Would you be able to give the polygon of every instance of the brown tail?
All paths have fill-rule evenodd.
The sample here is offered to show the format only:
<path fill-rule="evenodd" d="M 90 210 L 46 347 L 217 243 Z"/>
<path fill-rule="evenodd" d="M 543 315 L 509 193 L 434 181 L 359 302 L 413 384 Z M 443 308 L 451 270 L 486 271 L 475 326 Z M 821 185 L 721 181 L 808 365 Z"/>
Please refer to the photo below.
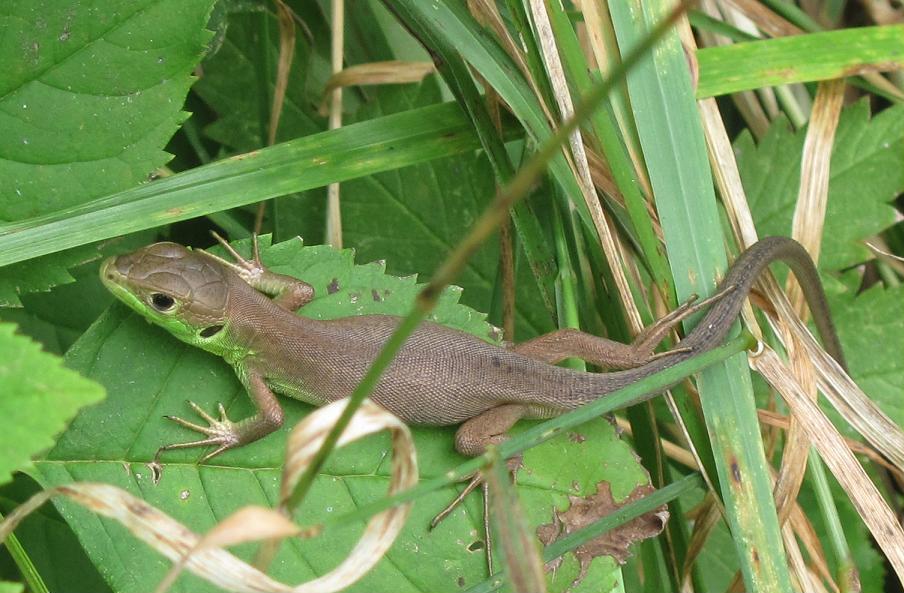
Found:
<path fill-rule="evenodd" d="M 782 261 L 790 267 L 801 286 L 826 351 L 846 370 L 847 366 L 815 265 L 807 252 L 798 242 L 786 237 L 768 237 L 759 241 L 740 255 L 719 287 L 719 292 L 726 292 L 707 312 L 680 344 L 680 350 L 633 369 L 586 376 L 568 399 L 569 407 L 576 407 L 631 384 L 720 345 L 731 329 L 753 285 L 764 270 L 774 261 Z"/>

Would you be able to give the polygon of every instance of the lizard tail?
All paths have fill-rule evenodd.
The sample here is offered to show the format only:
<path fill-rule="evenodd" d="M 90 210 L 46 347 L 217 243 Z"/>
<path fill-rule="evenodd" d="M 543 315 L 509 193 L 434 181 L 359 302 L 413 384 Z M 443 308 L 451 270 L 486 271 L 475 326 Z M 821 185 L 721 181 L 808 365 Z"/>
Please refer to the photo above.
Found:
<path fill-rule="evenodd" d="M 586 375 L 582 384 L 576 386 L 568 400 L 570 408 L 592 401 L 720 345 L 730 331 L 752 287 L 763 271 L 773 262 L 782 261 L 789 266 L 802 288 L 825 350 L 847 371 L 847 364 L 829 310 L 826 297 L 814 263 L 804 248 L 795 240 L 785 237 L 765 237 L 740 255 L 717 290 L 725 293 L 705 314 L 702 319 L 680 343 L 681 350 L 671 355 L 664 356 L 639 367 L 622 371 Z"/>
<path fill-rule="evenodd" d="M 731 321 L 737 318 L 750 291 L 762 272 L 773 262 L 782 261 L 791 269 L 802 289 L 825 350 L 847 371 L 847 365 L 816 267 L 806 250 L 795 240 L 785 237 L 766 237 L 747 249 L 736 261 L 719 287 L 719 292 L 730 288 L 725 296 L 714 304 L 699 323 L 682 342 L 681 346 L 699 352 L 714 348 L 723 342 L 732 325 Z"/>

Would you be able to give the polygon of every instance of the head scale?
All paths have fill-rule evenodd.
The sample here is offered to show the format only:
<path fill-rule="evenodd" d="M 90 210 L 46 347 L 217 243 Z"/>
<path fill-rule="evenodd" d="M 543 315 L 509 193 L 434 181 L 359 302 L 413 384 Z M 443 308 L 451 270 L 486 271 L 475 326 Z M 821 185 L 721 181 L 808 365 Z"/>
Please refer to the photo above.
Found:
<path fill-rule="evenodd" d="M 163 242 L 150 245 L 128 254 L 112 257 L 104 261 L 100 269 L 101 280 L 115 296 L 154 323 L 162 326 L 183 341 L 213 351 L 217 351 L 217 336 L 226 323 L 229 290 L 225 272 L 220 264 L 202 252 L 192 251 L 175 243 Z"/>

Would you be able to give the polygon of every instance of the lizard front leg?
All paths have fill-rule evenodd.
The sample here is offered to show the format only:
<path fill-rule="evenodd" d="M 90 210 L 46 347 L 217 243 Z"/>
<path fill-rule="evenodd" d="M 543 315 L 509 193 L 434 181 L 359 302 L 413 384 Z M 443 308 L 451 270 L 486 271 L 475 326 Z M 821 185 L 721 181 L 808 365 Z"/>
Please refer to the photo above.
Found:
<path fill-rule="evenodd" d="M 268 435 L 280 427 L 284 420 L 284 413 L 275 395 L 266 384 L 262 375 L 252 370 L 246 370 L 239 374 L 257 410 L 253 416 L 237 422 L 229 420 L 222 404 L 218 403 L 219 419 L 215 419 L 193 402 L 187 402 L 201 418 L 207 422 L 206 426 L 173 416 L 165 416 L 180 425 L 207 436 L 207 438 L 189 442 L 164 445 L 157 450 L 154 460 L 155 465 L 161 453 L 167 450 L 209 446 L 218 447 L 202 457 L 200 461 L 204 462 L 229 449 L 239 447 Z"/>
<path fill-rule="evenodd" d="M 310 284 L 291 276 L 275 273 L 266 268 L 260 258 L 258 239 L 256 234 L 252 235 L 253 254 L 251 260 L 246 259 L 240 254 L 224 239 L 215 232 L 211 232 L 214 237 L 236 261 L 231 262 L 218 256 L 204 252 L 209 257 L 232 270 L 241 278 L 253 288 L 273 298 L 273 302 L 284 309 L 295 312 L 314 298 L 314 289 Z"/>

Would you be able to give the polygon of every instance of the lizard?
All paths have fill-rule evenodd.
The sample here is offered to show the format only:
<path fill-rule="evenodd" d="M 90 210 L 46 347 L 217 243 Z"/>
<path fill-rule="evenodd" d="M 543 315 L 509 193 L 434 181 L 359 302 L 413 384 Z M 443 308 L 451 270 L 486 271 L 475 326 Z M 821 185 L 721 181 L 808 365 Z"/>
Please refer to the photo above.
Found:
<path fill-rule="evenodd" d="M 720 345 L 729 332 L 757 278 L 772 262 L 783 261 L 791 268 L 803 290 L 825 349 L 844 368 L 846 363 L 816 268 L 805 249 L 790 237 L 766 237 L 742 252 L 721 282 L 714 296 L 698 303 L 688 301 L 643 331 L 630 345 L 571 329 L 560 329 L 519 344 L 498 346 L 475 336 L 431 322 L 423 322 L 403 346 L 369 397 L 410 425 L 458 425 L 454 448 L 466 456 L 476 456 L 505 438 L 506 431 L 522 418 L 547 418 L 562 414 Z M 224 358 L 233 368 L 253 401 L 257 413 L 239 421 L 229 419 L 221 403 L 216 418 L 191 401 L 187 402 L 207 425 L 172 416 L 166 417 L 204 436 L 199 440 L 162 446 L 157 452 L 188 447 L 215 446 L 200 462 L 264 437 L 282 425 L 284 416 L 276 392 L 320 407 L 350 394 L 399 323 L 399 316 L 369 315 L 318 321 L 295 313 L 314 298 L 314 287 L 300 279 L 270 271 L 261 261 L 256 235 L 249 261 L 217 234 L 213 234 L 235 261 L 170 242 L 157 243 L 105 260 L 99 269 L 102 282 L 118 299 L 180 340 Z M 708 306 L 700 321 L 673 350 L 654 354 L 653 349 L 678 322 Z M 581 372 L 555 365 L 569 356 L 615 370 L 602 373 Z"/>

